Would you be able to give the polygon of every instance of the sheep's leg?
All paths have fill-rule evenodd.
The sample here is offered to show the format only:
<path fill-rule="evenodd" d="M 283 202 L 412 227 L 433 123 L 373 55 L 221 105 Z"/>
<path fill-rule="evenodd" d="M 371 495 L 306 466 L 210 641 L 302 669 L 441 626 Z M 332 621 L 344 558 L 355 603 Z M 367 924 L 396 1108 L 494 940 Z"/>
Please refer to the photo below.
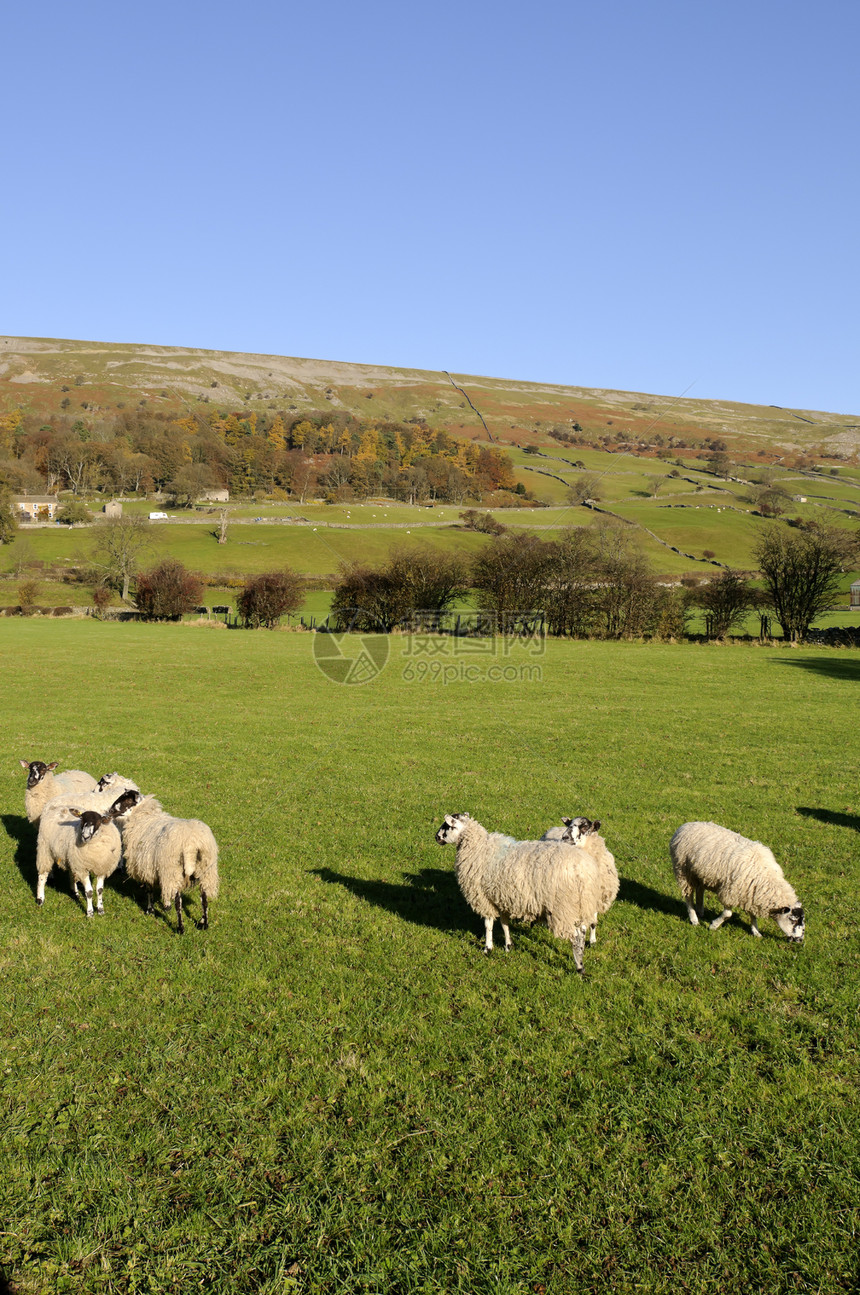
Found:
<path fill-rule="evenodd" d="M 493 949 L 493 927 L 494 919 L 491 917 L 485 917 L 485 945 L 484 950 L 485 954 L 491 953 Z"/>
<path fill-rule="evenodd" d="M 92 885 L 89 874 L 86 874 L 84 882 L 84 889 L 86 901 L 86 916 L 89 918 L 93 917 L 94 913 L 93 905 L 92 901 L 93 891 Z"/>
<path fill-rule="evenodd" d="M 596 929 L 598 917 L 596 912 L 590 926 L 590 934 L 589 943 L 593 946 L 596 942 Z"/>
<path fill-rule="evenodd" d="M 175 905 L 178 923 L 178 930 L 181 935 L 184 934 L 183 918 L 182 913 L 182 901 L 181 894 L 177 893 L 175 900 Z"/>
<path fill-rule="evenodd" d="M 504 939 L 504 949 L 505 953 L 511 952 L 512 944 L 509 927 L 509 924 L 500 918 L 499 920 L 501 925 Z"/>
<path fill-rule="evenodd" d="M 733 909 L 728 908 L 724 908 L 722 912 L 715 920 L 710 923 L 710 930 L 717 930 L 726 920 L 732 916 Z"/>
<path fill-rule="evenodd" d="M 208 929 L 208 900 L 205 892 L 201 890 L 201 896 L 202 916 L 199 925 L 199 929 Z"/>
<path fill-rule="evenodd" d="M 571 943 L 577 972 L 582 975 L 583 969 L 583 956 L 585 944 L 585 931 L 582 927 L 578 927 L 571 939 Z"/>
<path fill-rule="evenodd" d="M 97 915 L 104 915 L 103 899 L 104 877 L 98 877 L 96 881 L 96 911 Z"/>
<path fill-rule="evenodd" d="M 762 938 L 761 933 L 757 926 L 757 920 L 755 915 L 749 912 L 749 916 L 751 925 L 751 933 L 758 938 Z"/>
<path fill-rule="evenodd" d="M 37 890 L 36 901 L 39 906 L 44 904 L 45 887 L 48 874 L 46 873 L 40 873 L 37 877 Z"/>
<path fill-rule="evenodd" d="M 152 889 L 147 889 L 146 893 L 147 895 L 147 905 L 145 910 L 147 915 L 151 915 L 155 912 L 154 905 L 154 895 Z"/>
<path fill-rule="evenodd" d="M 704 897 L 705 889 L 704 885 L 700 885 L 696 888 L 695 907 L 698 918 L 701 921 L 704 915 Z"/>

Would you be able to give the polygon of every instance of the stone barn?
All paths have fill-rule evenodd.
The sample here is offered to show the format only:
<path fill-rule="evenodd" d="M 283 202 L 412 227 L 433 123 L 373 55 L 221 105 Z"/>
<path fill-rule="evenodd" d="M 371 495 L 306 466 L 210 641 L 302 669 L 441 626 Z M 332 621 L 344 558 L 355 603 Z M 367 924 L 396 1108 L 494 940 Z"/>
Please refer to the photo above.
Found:
<path fill-rule="evenodd" d="M 108 517 L 122 517 L 122 506 L 121 502 L 112 499 L 103 506 L 103 513 Z"/>
<path fill-rule="evenodd" d="M 852 583 L 850 587 L 850 608 L 853 609 L 860 610 L 860 580 L 859 580 Z"/>

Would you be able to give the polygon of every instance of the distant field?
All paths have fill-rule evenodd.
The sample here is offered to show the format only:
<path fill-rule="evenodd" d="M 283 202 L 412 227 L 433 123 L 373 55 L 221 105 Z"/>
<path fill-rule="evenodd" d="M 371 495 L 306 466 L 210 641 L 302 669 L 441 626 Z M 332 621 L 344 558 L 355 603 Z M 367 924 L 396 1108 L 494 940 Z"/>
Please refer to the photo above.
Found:
<path fill-rule="evenodd" d="M 207 1290 L 222 1295 L 431 1293 L 716 1292 L 855 1291 L 857 1282 L 858 1070 L 860 751 L 855 727 L 860 651 L 548 642 L 545 653 L 465 656 L 402 637 L 377 678 L 361 687 L 333 684 L 314 662 L 315 635 L 16 619 L 0 628 L 0 716 L 8 754 L 0 782 L 0 1274 L 22 1294 L 136 1295 Z M 61 881 L 34 904 L 34 836 L 24 819 L 22 757 L 132 775 L 175 813 L 207 819 L 221 843 L 222 890 L 209 931 L 174 935 L 173 919 L 146 916 L 130 884 L 108 881 L 105 918 L 88 922 Z M 466 809 L 492 828 L 531 838 L 566 813 L 599 816 L 623 882 L 579 979 L 569 952 L 542 927 L 513 929 L 514 952 L 481 956 L 482 923 L 463 903 L 453 877 L 454 853 L 432 841 L 443 814 Z M 737 918 L 715 933 L 688 925 L 672 878 L 667 845 L 675 826 L 710 817 L 770 844 L 808 909 L 807 941 L 795 949 L 766 922 L 759 942 Z"/>

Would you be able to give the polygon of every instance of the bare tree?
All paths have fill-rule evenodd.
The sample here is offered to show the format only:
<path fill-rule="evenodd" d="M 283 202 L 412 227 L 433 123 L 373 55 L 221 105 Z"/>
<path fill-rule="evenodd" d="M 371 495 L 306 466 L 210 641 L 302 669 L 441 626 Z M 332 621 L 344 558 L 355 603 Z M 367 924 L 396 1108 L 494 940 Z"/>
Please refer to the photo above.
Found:
<path fill-rule="evenodd" d="M 567 502 L 574 505 L 583 504 L 589 501 L 598 502 L 601 497 L 599 486 L 600 480 L 600 474 L 591 472 L 583 474 L 575 479 L 570 486 L 567 493 Z"/>
<path fill-rule="evenodd" d="M 128 601 L 130 580 L 138 569 L 139 557 L 153 542 L 153 531 L 147 519 L 139 514 L 131 514 L 106 520 L 98 524 L 93 551 L 93 557 L 97 565 L 103 570 L 105 582 L 119 592 L 124 601 Z"/>
<path fill-rule="evenodd" d="M 781 625 L 784 637 L 793 642 L 804 640 L 813 621 L 830 606 L 838 590 L 843 558 L 843 544 L 840 537 L 831 531 L 792 531 L 773 525 L 759 539 L 753 552 L 764 581 L 767 599 Z"/>
<path fill-rule="evenodd" d="M 744 574 L 727 567 L 703 588 L 697 589 L 691 596 L 691 601 L 704 609 L 711 619 L 711 632 L 715 638 L 723 638 L 743 620 L 748 610 L 755 605 L 757 600 L 755 593 Z"/>

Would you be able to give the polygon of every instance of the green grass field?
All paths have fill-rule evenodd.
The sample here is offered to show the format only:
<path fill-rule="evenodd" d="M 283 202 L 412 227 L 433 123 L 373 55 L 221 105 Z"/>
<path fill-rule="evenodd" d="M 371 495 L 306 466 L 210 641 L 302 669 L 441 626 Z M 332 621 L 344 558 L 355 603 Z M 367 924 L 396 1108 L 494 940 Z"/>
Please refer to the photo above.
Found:
<path fill-rule="evenodd" d="M 19 620 L 2 622 L 0 715 L 6 739 L 0 846 L 0 1275 L 22 1295 L 212 1291 L 230 1295 L 320 1292 L 791 1292 L 855 1291 L 858 1280 L 858 853 L 860 761 L 855 720 L 860 651 L 549 642 L 544 653 L 391 637 L 384 669 L 364 686 L 331 683 L 313 657 L 334 642 L 303 633 Z M 220 841 L 222 890 L 208 931 L 175 935 L 173 918 L 148 917 L 129 883 L 107 881 L 104 918 L 88 922 L 61 880 L 34 904 L 34 836 L 24 817 L 21 757 L 132 776 L 176 814 L 204 817 Z M 599 816 L 623 882 L 578 978 L 569 952 L 543 928 L 513 928 L 514 952 L 482 957 L 482 922 L 464 905 L 453 876 L 454 852 L 432 841 L 444 813 L 466 809 L 493 829 L 531 838 L 566 813 Z M 807 941 L 796 949 L 767 921 L 760 942 L 735 918 L 717 933 L 688 925 L 670 870 L 667 841 L 681 821 L 708 817 L 769 843 L 807 908 Z"/>

